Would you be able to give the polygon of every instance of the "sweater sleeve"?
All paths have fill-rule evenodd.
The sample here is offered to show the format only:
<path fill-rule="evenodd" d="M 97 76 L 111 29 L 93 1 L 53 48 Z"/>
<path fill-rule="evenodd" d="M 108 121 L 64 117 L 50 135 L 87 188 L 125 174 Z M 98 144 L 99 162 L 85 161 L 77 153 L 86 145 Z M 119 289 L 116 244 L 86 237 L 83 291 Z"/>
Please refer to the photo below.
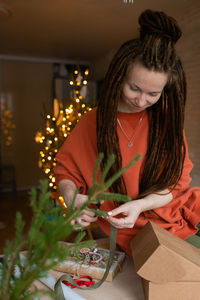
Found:
<path fill-rule="evenodd" d="M 57 162 L 57 166 L 54 168 L 54 172 L 56 177 L 56 182 L 57 186 L 58 184 L 61 180 L 66 179 L 73 181 L 78 189 L 83 191 L 84 192 L 86 188 L 84 179 L 81 175 L 81 173 L 78 165 L 79 155 L 80 155 L 79 150 L 78 141 L 80 133 L 80 129 L 77 125 L 73 130 L 60 149 L 56 157 Z"/>
<path fill-rule="evenodd" d="M 74 128 L 69 136 L 63 144 L 58 153 L 56 157 L 57 165 L 54 169 L 56 180 L 57 185 L 61 180 L 66 179 L 73 181 L 76 186 L 81 194 L 86 194 L 88 187 L 91 184 L 92 172 L 96 158 L 97 153 L 96 146 L 96 122 L 96 115 L 95 110 L 84 115 Z"/>

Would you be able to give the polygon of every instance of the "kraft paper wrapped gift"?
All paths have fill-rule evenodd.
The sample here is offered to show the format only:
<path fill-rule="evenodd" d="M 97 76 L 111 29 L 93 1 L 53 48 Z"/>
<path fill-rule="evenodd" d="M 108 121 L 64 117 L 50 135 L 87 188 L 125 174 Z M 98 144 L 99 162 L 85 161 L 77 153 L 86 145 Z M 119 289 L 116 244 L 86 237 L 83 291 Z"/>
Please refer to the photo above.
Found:
<path fill-rule="evenodd" d="M 138 275 L 142 277 L 145 295 L 146 299 L 151 300 L 180 300 L 200 300 L 200 250 L 155 224 L 150 221 L 131 242 L 132 251 L 135 268 Z"/>
<path fill-rule="evenodd" d="M 61 264 L 54 267 L 54 270 L 75 275 L 78 276 L 90 276 L 94 279 L 101 279 L 103 276 L 105 272 L 107 263 L 110 255 L 110 251 L 107 249 L 100 248 L 96 248 L 97 252 L 95 253 L 98 254 L 103 258 L 102 261 L 104 261 L 104 265 L 102 267 L 101 263 L 93 263 L 95 264 L 88 262 L 86 263 L 83 259 L 79 259 L 78 260 L 76 256 L 68 256 L 66 260 Z M 107 276 L 106 281 L 113 281 L 118 272 L 122 271 L 122 267 L 125 259 L 125 253 L 120 251 L 116 251 L 114 259 Z M 67 246 L 71 243 L 68 243 L 62 242 L 64 246 L 68 247 Z M 79 250 L 88 249 L 90 248 L 83 248 Z"/>

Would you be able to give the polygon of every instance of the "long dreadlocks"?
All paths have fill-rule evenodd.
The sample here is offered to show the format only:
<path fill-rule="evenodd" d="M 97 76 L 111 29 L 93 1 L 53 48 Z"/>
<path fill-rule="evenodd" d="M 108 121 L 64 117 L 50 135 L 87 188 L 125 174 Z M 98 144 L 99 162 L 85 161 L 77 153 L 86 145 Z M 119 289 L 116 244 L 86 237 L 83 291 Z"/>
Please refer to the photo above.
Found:
<path fill-rule="evenodd" d="M 168 187 L 175 187 L 182 173 L 183 166 L 185 155 L 185 147 L 183 134 L 184 118 L 184 113 L 186 97 L 186 81 L 184 71 L 180 59 L 177 55 L 175 49 L 175 44 L 182 34 L 180 29 L 175 20 L 162 12 L 155 12 L 150 10 L 146 10 L 139 16 L 140 32 L 140 38 L 129 41 L 122 45 L 112 60 L 105 78 L 97 108 L 97 129 L 98 151 L 105 154 L 102 167 L 110 154 L 114 153 L 116 156 L 116 160 L 109 173 L 108 178 L 122 167 L 122 159 L 117 131 L 117 116 L 118 102 L 122 94 L 123 82 L 128 72 L 129 68 L 134 62 L 139 61 L 147 68 L 154 71 L 167 72 L 168 76 L 168 81 L 164 89 L 158 102 L 147 109 L 149 117 L 149 124 L 148 147 L 145 159 L 145 166 L 140 181 L 140 197 L 154 192 L 158 192 Z M 126 193 L 126 186 L 123 177 L 115 182 L 110 189 L 110 191 L 120 193 Z"/>

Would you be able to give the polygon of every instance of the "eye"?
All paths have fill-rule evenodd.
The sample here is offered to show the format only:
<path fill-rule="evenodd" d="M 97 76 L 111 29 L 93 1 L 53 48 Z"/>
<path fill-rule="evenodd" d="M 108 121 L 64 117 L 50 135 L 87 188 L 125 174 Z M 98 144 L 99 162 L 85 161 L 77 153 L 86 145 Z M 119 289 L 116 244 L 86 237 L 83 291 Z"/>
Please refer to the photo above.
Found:
<path fill-rule="evenodd" d="M 129 86 L 132 91 L 138 91 L 138 88 L 134 87 L 130 85 Z"/>
<path fill-rule="evenodd" d="M 149 96 L 154 97 L 156 97 L 160 94 L 158 93 L 149 93 Z"/>

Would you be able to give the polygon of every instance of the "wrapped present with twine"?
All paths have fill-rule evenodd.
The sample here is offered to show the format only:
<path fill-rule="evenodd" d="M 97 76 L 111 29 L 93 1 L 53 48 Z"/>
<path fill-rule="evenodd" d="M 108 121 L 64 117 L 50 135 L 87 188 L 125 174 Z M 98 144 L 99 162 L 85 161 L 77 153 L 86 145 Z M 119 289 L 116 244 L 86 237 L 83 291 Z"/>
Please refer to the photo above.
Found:
<path fill-rule="evenodd" d="M 62 264 L 55 266 L 54 270 L 79 276 L 89 276 L 95 279 L 100 279 L 103 277 L 110 254 L 110 251 L 107 249 L 98 248 L 94 247 L 88 248 L 85 247 L 78 250 L 78 253 L 71 254 Z M 125 253 L 120 251 L 116 251 L 114 260 L 111 267 L 106 280 L 111 282 L 114 278 L 118 272 L 122 270 L 122 266 L 125 258 Z M 68 244 L 66 242 L 66 247 Z"/>

